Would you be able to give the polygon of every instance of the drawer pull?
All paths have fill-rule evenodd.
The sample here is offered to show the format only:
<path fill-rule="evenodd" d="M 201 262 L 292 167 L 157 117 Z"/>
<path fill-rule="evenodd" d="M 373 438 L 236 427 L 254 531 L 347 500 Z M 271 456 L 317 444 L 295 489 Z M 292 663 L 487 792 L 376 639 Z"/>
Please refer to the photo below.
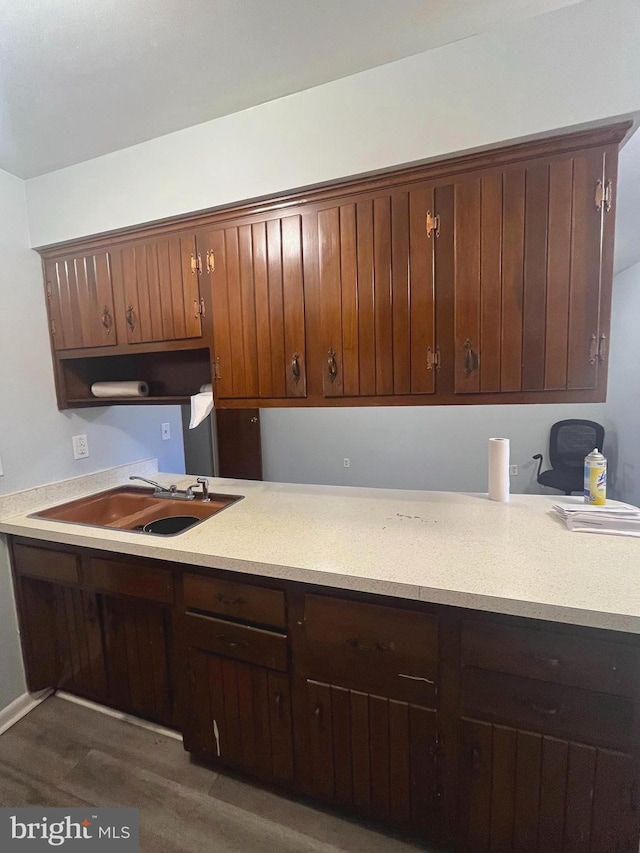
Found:
<path fill-rule="evenodd" d="M 536 664 L 550 668 L 557 668 L 560 666 L 561 662 L 560 658 L 548 658 L 544 656 L 531 653 L 531 658 Z"/>
<path fill-rule="evenodd" d="M 472 748 L 471 756 L 472 760 L 472 766 L 474 770 L 479 770 L 481 765 L 481 750 L 479 744 L 474 744 Z"/>
<path fill-rule="evenodd" d="M 322 719 L 322 707 L 320 704 L 316 704 L 314 711 L 314 716 L 319 727 L 321 725 Z"/>
<path fill-rule="evenodd" d="M 362 644 L 358 639 L 350 639 L 345 642 L 353 649 L 362 652 L 377 652 L 381 653 L 393 650 L 393 644 L 389 645 L 378 643 L 371 645 Z"/>
<path fill-rule="evenodd" d="M 216 637 L 223 645 L 229 648 L 248 648 L 248 644 L 242 641 L 233 639 L 225 635 L 221 634 Z"/>
<path fill-rule="evenodd" d="M 559 705 L 545 706 L 539 705 L 535 703 L 531 703 L 531 708 L 537 713 L 546 716 L 553 716 L 558 714 L 565 710 L 564 706 Z"/>
<path fill-rule="evenodd" d="M 279 718 L 282 716 L 282 695 L 279 691 L 275 696 L 275 700 L 276 710 Z"/>
<path fill-rule="evenodd" d="M 246 600 L 240 597 L 233 599 L 229 599 L 224 597 L 222 593 L 217 593 L 215 597 L 216 600 L 223 605 L 228 606 L 241 606 L 246 604 Z"/>

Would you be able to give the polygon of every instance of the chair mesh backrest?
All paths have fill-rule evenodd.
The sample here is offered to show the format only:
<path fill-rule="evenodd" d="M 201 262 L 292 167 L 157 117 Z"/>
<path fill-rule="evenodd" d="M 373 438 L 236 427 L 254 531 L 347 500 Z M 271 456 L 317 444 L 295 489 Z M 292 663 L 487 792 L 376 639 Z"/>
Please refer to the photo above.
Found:
<path fill-rule="evenodd" d="M 549 452 L 551 467 L 579 467 L 583 465 L 584 457 L 596 447 L 602 452 L 604 437 L 604 428 L 598 423 L 586 420 L 571 419 L 558 422 L 551 427 Z"/>

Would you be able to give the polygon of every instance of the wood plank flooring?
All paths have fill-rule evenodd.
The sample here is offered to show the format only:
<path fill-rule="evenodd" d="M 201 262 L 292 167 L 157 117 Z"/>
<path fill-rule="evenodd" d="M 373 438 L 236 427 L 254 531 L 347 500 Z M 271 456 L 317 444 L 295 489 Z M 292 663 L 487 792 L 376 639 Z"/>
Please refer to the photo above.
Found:
<path fill-rule="evenodd" d="M 425 849 L 240 781 L 192 762 L 178 741 L 52 696 L 0 737 L 0 806 L 132 806 L 140 808 L 141 853 L 338 853 L 406 853 Z"/>

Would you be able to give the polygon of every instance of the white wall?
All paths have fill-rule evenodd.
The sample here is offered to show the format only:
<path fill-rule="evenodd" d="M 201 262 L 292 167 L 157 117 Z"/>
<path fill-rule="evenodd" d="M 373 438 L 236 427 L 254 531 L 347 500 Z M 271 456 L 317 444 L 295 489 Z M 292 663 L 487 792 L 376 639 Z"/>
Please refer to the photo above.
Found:
<path fill-rule="evenodd" d="M 87 473 L 138 459 L 157 456 L 163 470 L 183 471 L 182 427 L 179 407 L 125 407 L 100 408 L 60 413 L 56 406 L 51 358 L 49 349 L 40 260 L 36 253 L 29 249 L 24 182 L 0 170 L 0 457 L 5 475 L 0 477 L 0 494 Z M 74 462 L 71 447 L 71 435 L 87 434 L 91 457 Z M 172 438 L 166 442 L 161 442 L 160 423 L 170 421 Z"/>
<path fill-rule="evenodd" d="M 613 426 L 609 453 L 612 484 L 616 496 L 640 507 L 640 375 L 638 345 L 640 338 L 640 264 L 636 264 L 615 277 L 613 287 L 614 296 L 612 308 L 611 331 L 611 346 L 609 356 L 609 387 L 607 403 L 607 415 Z"/>
<path fill-rule="evenodd" d="M 483 492 L 487 490 L 487 445 L 489 437 L 508 437 L 511 442 L 511 463 L 519 465 L 519 475 L 511 479 L 512 493 L 558 493 L 540 488 L 535 479 L 536 464 L 530 457 L 542 451 L 548 464 L 548 438 L 551 425 L 560 419 L 578 417 L 597 421 L 610 428 L 604 404 L 568 405 L 538 405 L 276 409 L 263 410 L 261 414 L 265 476 L 268 480 L 379 487 Z M 344 457 L 350 458 L 350 468 L 343 468 Z"/>
<path fill-rule="evenodd" d="M 32 245 L 42 245 L 181 213 L 401 164 L 640 111 L 640 4 L 635 0 L 588 0 L 558 11 L 502 27 L 491 33 L 477 36 L 215 120 L 28 181 L 27 187 Z"/>

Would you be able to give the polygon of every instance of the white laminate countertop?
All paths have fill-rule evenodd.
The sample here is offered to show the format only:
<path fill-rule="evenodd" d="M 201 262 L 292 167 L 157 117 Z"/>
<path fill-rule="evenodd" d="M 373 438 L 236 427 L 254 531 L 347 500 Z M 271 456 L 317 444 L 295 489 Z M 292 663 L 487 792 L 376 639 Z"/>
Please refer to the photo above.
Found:
<path fill-rule="evenodd" d="M 0 501 L 0 532 L 127 554 L 326 586 L 640 634 L 640 539 L 570 532 L 551 510 L 556 496 L 514 495 L 509 504 L 491 503 L 486 495 L 271 483 L 210 478 L 212 492 L 245 495 L 244 499 L 183 534 L 170 538 L 28 518 L 28 512 L 90 493 L 91 477 L 80 487 L 60 492 L 54 502 L 54 490 L 38 490 L 27 510 L 25 502 Z M 158 481 L 185 486 L 195 478 L 159 473 Z"/>

